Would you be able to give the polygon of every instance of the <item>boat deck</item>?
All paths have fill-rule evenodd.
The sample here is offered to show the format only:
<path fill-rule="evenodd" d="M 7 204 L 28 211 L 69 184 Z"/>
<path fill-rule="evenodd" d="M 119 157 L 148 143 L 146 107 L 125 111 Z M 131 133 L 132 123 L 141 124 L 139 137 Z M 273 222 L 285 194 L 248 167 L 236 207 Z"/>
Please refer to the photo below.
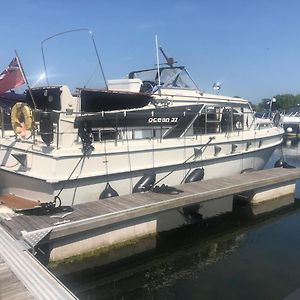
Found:
<path fill-rule="evenodd" d="M 250 173 L 203 181 L 175 186 L 175 192 L 171 193 L 161 193 L 151 192 L 141 193 L 90 202 L 84 204 L 74 205 L 72 212 L 61 212 L 56 214 L 39 216 L 29 215 L 14 215 L 10 218 L 0 219 L 2 225 L 12 234 L 18 239 L 25 239 L 31 246 L 35 246 L 37 238 L 41 241 L 47 234 L 47 242 L 74 234 L 107 226 L 130 220 L 132 220 L 166 211 L 204 202 L 227 196 L 234 195 L 244 192 L 284 183 L 295 182 L 300 176 L 300 168 L 290 169 L 277 168 L 273 169 L 263 170 Z"/>

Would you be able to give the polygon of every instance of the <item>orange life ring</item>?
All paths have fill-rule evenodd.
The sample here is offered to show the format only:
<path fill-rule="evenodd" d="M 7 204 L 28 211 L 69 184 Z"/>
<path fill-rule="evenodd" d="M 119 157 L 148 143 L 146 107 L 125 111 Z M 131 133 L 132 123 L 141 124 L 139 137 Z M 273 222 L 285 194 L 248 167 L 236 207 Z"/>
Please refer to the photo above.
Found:
<path fill-rule="evenodd" d="M 24 138 L 27 134 L 27 130 L 28 131 L 32 129 L 33 121 L 33 117 L 32 110 L 26 103 L 18 102 L 12 107 L 11 114 L 11 124 L 14 131 L 16 135 L 20 135 Z"/>

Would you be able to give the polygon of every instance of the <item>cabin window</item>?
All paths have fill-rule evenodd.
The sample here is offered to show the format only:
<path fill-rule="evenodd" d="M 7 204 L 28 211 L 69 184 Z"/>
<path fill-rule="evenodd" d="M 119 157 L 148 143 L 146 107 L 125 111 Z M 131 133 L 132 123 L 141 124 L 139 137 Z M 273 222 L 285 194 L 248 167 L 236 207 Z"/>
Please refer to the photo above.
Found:
<path fill-rule="evenodd" d="M 254 121 L 254 118 L 252 110 L 249 105 L 243 109 L 244 117 L 244 125 L 245 129 L 250 129 L 251 126 Z"/>
<path fill-rule="evenodd" d="M 242 107 L 238 107 L 233 109 L 233 130 L 236 131 L 240 130 L 244 130 L 244 116 L 243 109 Z"/>
<path fill-rule="evenodd" d="M 163 138 L 163 135 L 167 132 L 169 128 L 141 129 L 132 129 L 128 128 L 127 130 L 121 129 L 119 127 L 119 130 L 114 129 L 108 130 L 102 130 L 98 129 L 94 128 L 96 129 L 92 129 L 93 140 L 96 142 L 97 141 L 112 140 L 137 140 L 141 139 L 158 138 Z"/>
<path fill-rule="evenodd" d="M 206 128 L 206 132 L 209 133 L 213 133 L 220 132 L 220 127 L 222 116 L 222 108 L 220 107 L 206 107 L 205 113 L 206 121 L 205 119 Z"/>
<path fill-rule="evenodd" d="M 141 130 L 134 130 L 133 133 L 133 139 L 141 139 L 152 138 L 153 136 L 153 130 L 149 129 L 143 129 Z"/>
<path fill-rule="evenodd" d="M 119 139 L 119 132 L 115 130 L 102 130 L 96 129 L 98 130 L 92 130 L 93 142 L 94 140 L 94 142 L 107 140 L 107 141 L 111 140 L 115 140 Z"/>
<path fill-rule="evenodd" d="M 193 132 L 195 135 L 200 134 L 205 134 L 205 115 L 203 114 L 199 114 L 199 116 L 198 116 L 193 124 Z"/>
<path fill-rule="evenodd" d="M 100 131 L 98 130 L 93 129 L 92 132 L 93 140 L 96 141 L 100 141 Z"/>
<path fill-rule="evenodd" d="M 220 127 L 221 125 L 221 132 L 231 132 L 233 129 L 233 114 L 234 110 L 230 107 L 224 107 L 222 111 L 222 115 L 221 122 Z"/>
<path fill-rule="evenodd" d="M 170 129 L 168 128 L 156 128 L 152 129 L 144 129 L 132 130 L 131 139 L 141 139 L 158 138 L 163 138 L 164 134 Z M 126 133 L 124 131 L 124 137 Z"/>
<path fill-rule="evenodd" d="M 203 134 L 216 133 L 229 132 L 243 130 L 251 125 L 251 123 L 253 118 L 251 110 L 247 111 L 247 116 L 245 116 L 245 108 L 241 107 L 219 106 L 206 106 L 202 111 L 193 124 L 193 134 Z M 248 119 L 247 124 L 246 123 L 247 117 Z"/>
<path fill-rule="evenodd" d="M 213 133 L 217 133 L 222 131 L 221 127 L 226 125 L 222 124 L 222 113 L 224 108 L 223 107 L 215 106 L 206 106 L 202 111 L 202 113 L 198 116 L 193 124 L 193 130 L 194 134 L 202 134 Z M 224 119 L 223 122 L 224 124 Z"/>
<path fill-rule="evenodd" d="M 94 140 L 96 141 L 102 140 L 100 141 L 109 140 L 116 140 L 118 137 L 118 131 L 116 130 L 102 130 L 98 131 L 98 135 L 97 136 L 97 132 L 93 132 Z"/>

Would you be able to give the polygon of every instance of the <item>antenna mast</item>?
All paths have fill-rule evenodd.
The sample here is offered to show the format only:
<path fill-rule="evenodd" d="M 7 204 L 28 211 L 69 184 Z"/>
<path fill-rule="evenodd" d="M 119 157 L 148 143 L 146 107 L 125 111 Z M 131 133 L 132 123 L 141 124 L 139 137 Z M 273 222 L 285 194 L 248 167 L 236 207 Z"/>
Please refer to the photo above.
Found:
<path fill-rule="evenodd" d="M 156 34 L 155 38 L 156 42 L 156 52 L 157 66 L 158 82 L 158 83 L 159 88 L 161 83 L 160 80 L 160 68 L 159 61 L 158 46 L 158 38 Z"/>

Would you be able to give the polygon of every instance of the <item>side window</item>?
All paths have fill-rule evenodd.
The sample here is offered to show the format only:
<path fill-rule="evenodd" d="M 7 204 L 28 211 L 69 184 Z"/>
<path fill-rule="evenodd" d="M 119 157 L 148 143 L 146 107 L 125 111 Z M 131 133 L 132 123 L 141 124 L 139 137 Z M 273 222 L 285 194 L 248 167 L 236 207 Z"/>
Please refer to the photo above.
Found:
<path fill-rule="evenodd" d="M 252 110 L 251 111 L 250 107 L 245 107 L 244 110 L 244 125 L 245 129 L 249 129 L 251 126 L 254 120 L 254 118 Z"/>
<path fill-rule="evenodd" d="M 193 133 L 194 135 L 201 134 L 205 134 L 206 132 L 205 118 L 205 114 L 204 113 L 200 113 L 193 124 Z"/>
<path fill-rule="evenodd" d="M 245 106 L 246 107 L 233 106 L 235 107 L 227 106 L 206 106 L 202 111 L 202 113 L 198 116 L 193 125 L 193 134 L 197 135 L 198 134 L 221 133 L 244 130 L 249 129 L 253 121 L 253 115 L 251 109 Z"/>
<path fill-rule="evenodd" d="M 214 133 L 219 132 L 219 126 L 221 113 L 220 112 L 220 107 L 208 106 L 203 109 L 201 113 L 196 119 L 193 124 L 193 133 L 195 134 L 199 134 Z"/>
<path fill-rule="evenodd" d="M 114 130 L 101 130 L 100 132 L 100 136 L 101 140 L 116 140 L 118 136 L 118 131 Z"/>
<path fill-rule="evenodd" d="M 231 132 L 233 129 L 233 109 L 230 107 L 224 107 L 222 110 L 221 127 L 221 132 Z"/>
<path fill-rule="evenodd" d="M 244 128 L 244 115 L 243 108 L 241 107 L 234 107 L 233 110 L 233 129 L 234 131 L 243 130 Z"/>
<path fill-rule="evenodd" d="M 216 107 L 210 106 L 212 107 L 206 107 L 206 129 L 206 133 L 215 133 L 220 132 L 220 124 L 222 115 L 221 112 L 222 111 L 221 107 Z"/>

